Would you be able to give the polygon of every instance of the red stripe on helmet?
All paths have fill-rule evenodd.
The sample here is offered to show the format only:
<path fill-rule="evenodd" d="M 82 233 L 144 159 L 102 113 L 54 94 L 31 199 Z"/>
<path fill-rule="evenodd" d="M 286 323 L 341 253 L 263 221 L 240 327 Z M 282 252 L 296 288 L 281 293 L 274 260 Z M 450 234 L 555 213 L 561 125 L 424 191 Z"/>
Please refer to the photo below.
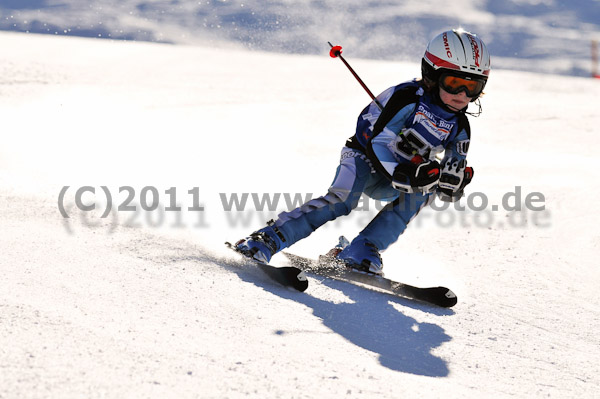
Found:
<path fill-rule="evenodd" d="M 427 51 L 426 50 L 425 57 L 427 58 L 437 67 L 445 68 L 450 69 L 456 70 L 460 70 L 460 67 L 457 65 L 449 62 L 438 57 Z"/>

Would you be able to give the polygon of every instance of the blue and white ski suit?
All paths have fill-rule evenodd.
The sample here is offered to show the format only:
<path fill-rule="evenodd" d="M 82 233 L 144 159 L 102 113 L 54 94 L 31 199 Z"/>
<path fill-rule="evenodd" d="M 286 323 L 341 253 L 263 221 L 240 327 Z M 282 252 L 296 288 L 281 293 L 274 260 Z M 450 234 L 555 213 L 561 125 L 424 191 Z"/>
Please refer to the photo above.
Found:
<path fill-rule="evenodd" d="M 400 236 L 417 213 L 433 199 L 433 194 L 404 193 L 392 188 L 391 181 L 395 167 L 401 162 L 409 162 L 415 151 L 427 159 L 434 159 L 437 154 L 445 151 L 445 157 L 466 158 L 470 137 L 470 129 L 465 113 L 454 113 L 439 105 L 432 94 L 425 91 L 417 80 L 391 87 L 376 97 L 384 107 L 382 112 L 373 101 L 359 115 L 356 132 L 347 142 L 341 153 L 341 159 L 333 182 L 326 195 L 313 199 L 296 209 L 279 214 L 275 224 L 285 239 L 281 250 L 306 237 L 325 223 L 343 215 L 347 215 L 357 206 L 362 193 L 374 199 L 389 202 L 359 235 L 376 245 L 379 250 L 384 250 Z M 407 143 L 412 152 L 406 152 Z"/>

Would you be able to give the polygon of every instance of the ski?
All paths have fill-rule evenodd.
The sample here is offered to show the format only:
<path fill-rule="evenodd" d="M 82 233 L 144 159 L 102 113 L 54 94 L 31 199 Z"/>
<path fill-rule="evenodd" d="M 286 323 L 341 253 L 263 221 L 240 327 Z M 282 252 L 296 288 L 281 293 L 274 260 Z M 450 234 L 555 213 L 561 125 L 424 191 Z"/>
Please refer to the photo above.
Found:
<path fill-rule="evenodd" d="M 283 252 L 290 261 L 292 265 L 299 267 L 308 273 L 323 277 L 330 278 L 354 284 L 359 284 L 368 288 L 376 288 L 397 296 L 421 301 L 441 307 L 448 308 L 454 306 L 457 302 L 457 297 L 450 289 L 443 287 L 433 287 L 421 288 L 391 280 L 382 276 L 364 272 L 348 267 L 340 261 L 336 261 L 331 255 L 324 255 L 320 256 L 318 261 L 286 252 Z"/>
<path fill-rule="evenodd" d="M 237 249 L 236 246 L 229 242 L 225 242 L 226 246 L 235 252 L 254 262 L 265 274 L 278 283 L 284 286 L 291 287 L 303 293 L 308 287 L 308 280 L 303 270 L 293 266 L 277 267 L 258 261 L 247 254 Z"/>

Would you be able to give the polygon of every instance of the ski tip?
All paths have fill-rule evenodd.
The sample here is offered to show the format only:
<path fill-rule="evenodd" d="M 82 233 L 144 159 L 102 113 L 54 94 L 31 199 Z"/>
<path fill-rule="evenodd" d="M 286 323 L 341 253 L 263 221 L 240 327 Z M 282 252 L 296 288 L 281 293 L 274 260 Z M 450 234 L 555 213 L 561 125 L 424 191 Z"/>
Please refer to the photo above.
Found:
<path fill-rule="evenodd" d="M 445 294 L 446 298 L 451 299 L 457 299 L 457 297 L 455 293 L 449 289 L 447 289 L 447 292 Z"/>
<path fill-rule="evenodd" d="M 449 308 L 452 307 L 457 304 L 458 299 L 455 293 L 451 290 L 447 288 L 443 287 L 439 287 L 440 290 L 444 292 L 443 298 L 441 298 L 440 302 L 440 306 Z"/>
<path fill-rule="evenodd" d="M 448 308 L 452 307 L 457 304 L 457 297 L 455 293 L 449 289 L 445 287 L 433 287 L 429 288 L 425 288 L 417 289 L 417 291 L 411 294 L 417 299 L 419 299 L 440 307 Z"/>
<path fill-rule="evenodd" d="M 298 276 L 296 276 L 299 281 L 308 281 L 308 279 L 304 271 L 301 271 L 301 272 L 296 275 Z"/>
<path fill-rule="evenodd" d="M 296 275 L 296 277 L 298 281 L 296 289 L 297 289 L 301 292 L 304 292 L 308 287 L 308 283 L 309 285 L 308 279 L 304 271 L 299 271 L 301 272 Z"/>
<path fill-rule="evenodd" d="M 286 280 L 290 282 L 293 287 L 300 292 L 304 292 L 308 287 L 309 282 L 305 272 L 295 267 L 284 267 L 280 269 L 282 269 L 286 276 Z"/>

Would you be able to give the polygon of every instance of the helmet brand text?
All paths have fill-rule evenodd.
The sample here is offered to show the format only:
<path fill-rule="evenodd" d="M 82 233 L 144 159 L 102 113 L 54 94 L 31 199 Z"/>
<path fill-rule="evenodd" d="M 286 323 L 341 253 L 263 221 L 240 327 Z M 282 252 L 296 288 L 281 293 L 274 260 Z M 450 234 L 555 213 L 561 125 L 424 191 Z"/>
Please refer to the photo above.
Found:
<path fill-rule="evenodd" d="M 443 41 L 446 52 L 446 55 L 450 58 L 452 58 L 452 52 L 451 52 L 448 40 L 447 34 L 446 31 L 443 35 Z"/>
<path fill-rule="evenodd" d="M 480 52 L 479 47 L 475 38 L 469 35 L 468 36 L 471 45 L 474 56 L 474 61 L 476 66 L 480 68 Z"/>

